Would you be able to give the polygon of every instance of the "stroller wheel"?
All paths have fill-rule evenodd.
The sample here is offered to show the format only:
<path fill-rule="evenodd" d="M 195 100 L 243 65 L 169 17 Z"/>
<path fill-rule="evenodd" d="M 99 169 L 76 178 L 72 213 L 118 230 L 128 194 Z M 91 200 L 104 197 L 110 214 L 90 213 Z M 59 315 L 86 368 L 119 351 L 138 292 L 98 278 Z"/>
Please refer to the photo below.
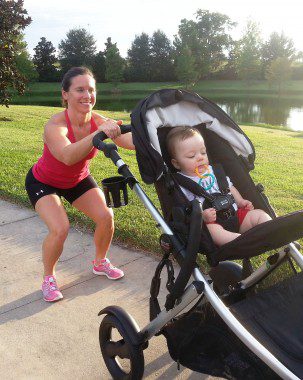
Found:
<path fill-rule="evenodd" d="M 100 325 L 99 334 L 99 342 L 104 361 L 110 373 L 114 380 L 138 380 L 142 379 L 144 371 L 144 356 L 142 347 L 133 344 L 129 340 L 127 336 L 124 336 L 123 332 L 125 329 L 122 325 L 120 320 L 116 316 L 107 314 L 103 319 Z M 123 326 L 128 328 L 130 326 Z"/>

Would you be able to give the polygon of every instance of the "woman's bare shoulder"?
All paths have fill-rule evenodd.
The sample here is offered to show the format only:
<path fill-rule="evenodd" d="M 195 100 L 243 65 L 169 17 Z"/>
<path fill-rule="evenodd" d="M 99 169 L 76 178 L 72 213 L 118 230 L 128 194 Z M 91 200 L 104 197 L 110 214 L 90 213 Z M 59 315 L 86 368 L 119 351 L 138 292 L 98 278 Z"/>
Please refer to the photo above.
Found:
<path fill-rule="evenodd" d="M 46 124 L 44 130 L 46 133 L 53 132 L 54 130 L 58 130 L 61 128 L 59 127 L 66 128 L 67 128 L 66 123 L 66 121 L 64 111 L 61 112 L 53 115 L 52 115 L 48 122 Z M 54 127 L 58 127 L 59 128 L 54 128 Z"/>
<path fill-rule="evenodd" d="M 51 116 L 51 117 L 47 123 L 46 125 L 50 124 L 51 125 L 59 125 L 66 124 L 65 115 L 64 111 L 57 113 Z"/>

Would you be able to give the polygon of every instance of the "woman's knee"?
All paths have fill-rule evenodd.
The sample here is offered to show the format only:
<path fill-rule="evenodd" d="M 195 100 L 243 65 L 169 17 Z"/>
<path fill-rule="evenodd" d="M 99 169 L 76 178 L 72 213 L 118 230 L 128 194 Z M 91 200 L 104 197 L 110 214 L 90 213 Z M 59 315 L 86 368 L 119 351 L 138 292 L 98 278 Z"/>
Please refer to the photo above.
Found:
<path fill-rule="evenodd" d="M 54 238 L 60 241 L 65 241 L 68 235 L 69 230 L 70 226 L 68 220 L 66 221 L 62 221 L 57 223 L 57 224 L 50 227 L 49 226 L 49 231 L 53 238 Z"/>
<path fill-rule="evenodd" d="M 113 228 L 114 224 L 114 218 L 112 209 L 108 208 L 105 208 L 103 211 L 98 214 L 98 216 L 95 221 L 97 225 L 98 224 L 102 224 L 105 225 L 109 228 Z"/>

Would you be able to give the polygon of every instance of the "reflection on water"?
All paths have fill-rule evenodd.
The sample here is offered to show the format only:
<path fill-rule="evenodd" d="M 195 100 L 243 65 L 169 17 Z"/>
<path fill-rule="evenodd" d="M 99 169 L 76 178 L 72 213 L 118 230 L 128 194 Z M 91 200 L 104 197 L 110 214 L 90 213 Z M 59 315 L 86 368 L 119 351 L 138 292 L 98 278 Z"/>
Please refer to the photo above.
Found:
<path fill-rule="evenodd" d="M 238 124 L 247 123 L 255 124 L 260 123 L 283 126 L 298 131 L 303 131 L 303 99 L 289 99 L 246 97 L 248 98 L 238 97 L 219 97 L 212 94 L 200 94 L 210 99 L 216 103 Z M 137 103 L 149 95 L 141 91 L 133 91 L 130 94 L 124 91 L 119 95 L 99 95 L 95 109 L 113 111 L 122 111 L 130 113 L 135 107 Z M 39 97 L 29 96 L 23 96 L 16 100 L 13 104 L 20 104 L 52 106 L 60 106 L 60 94 L 54 94 L 43 97 L 40 93 Z"/>
<path fill-rule="evenodd" d="M 233 119 L 239 124 L 244 123 L 249 123 L 256 124 L 260 123 L 283 126 L 296 130 L 303 130 L 303 100 L 267 98 L 224 98 L 213 98 L 210 96 L 206 96 L 215 102 Z M 104 109 L 115 111 L 123 111 L 130 112 L 142 98 L 134 99 L 114 99 L 101 99 L 97 104 L 97 108 Z"/>
<path fill-rule="evenodd" d="M 253 99 L 217 99 L 216 103 L 239 124 L 244 123 L 261 123 L 284 126 L 296 130 L 303 130 L 303 100 L 283 99 L 269 99 L 271 98 L 261 99 L 255 98 Z"/>
<path fill-rule="evenodd" d="M 110 98 L 97 100 L 95 108 L 98 109 L 113 111 L 131 112 L 142 98 L 128 99 L 122 99 L 115 96 Z"/>

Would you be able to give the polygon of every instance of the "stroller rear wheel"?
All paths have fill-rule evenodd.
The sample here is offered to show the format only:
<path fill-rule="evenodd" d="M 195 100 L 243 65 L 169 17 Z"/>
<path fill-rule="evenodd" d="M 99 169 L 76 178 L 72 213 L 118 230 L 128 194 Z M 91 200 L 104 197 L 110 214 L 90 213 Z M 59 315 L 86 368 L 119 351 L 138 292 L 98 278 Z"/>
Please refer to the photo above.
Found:
<path fill-rule="evenodd" d="M 138 380 L 142 379 L 144 371 L 144 356 L 142 347 L 133 345 L 126 336 L 123 336 L 123 329 L 119 320 L 115 315 L 106 315 L 101 322 L 99 332 L 99 338 L 100 348 L 106 365 L 110 373 L 114 380 Z"/>

